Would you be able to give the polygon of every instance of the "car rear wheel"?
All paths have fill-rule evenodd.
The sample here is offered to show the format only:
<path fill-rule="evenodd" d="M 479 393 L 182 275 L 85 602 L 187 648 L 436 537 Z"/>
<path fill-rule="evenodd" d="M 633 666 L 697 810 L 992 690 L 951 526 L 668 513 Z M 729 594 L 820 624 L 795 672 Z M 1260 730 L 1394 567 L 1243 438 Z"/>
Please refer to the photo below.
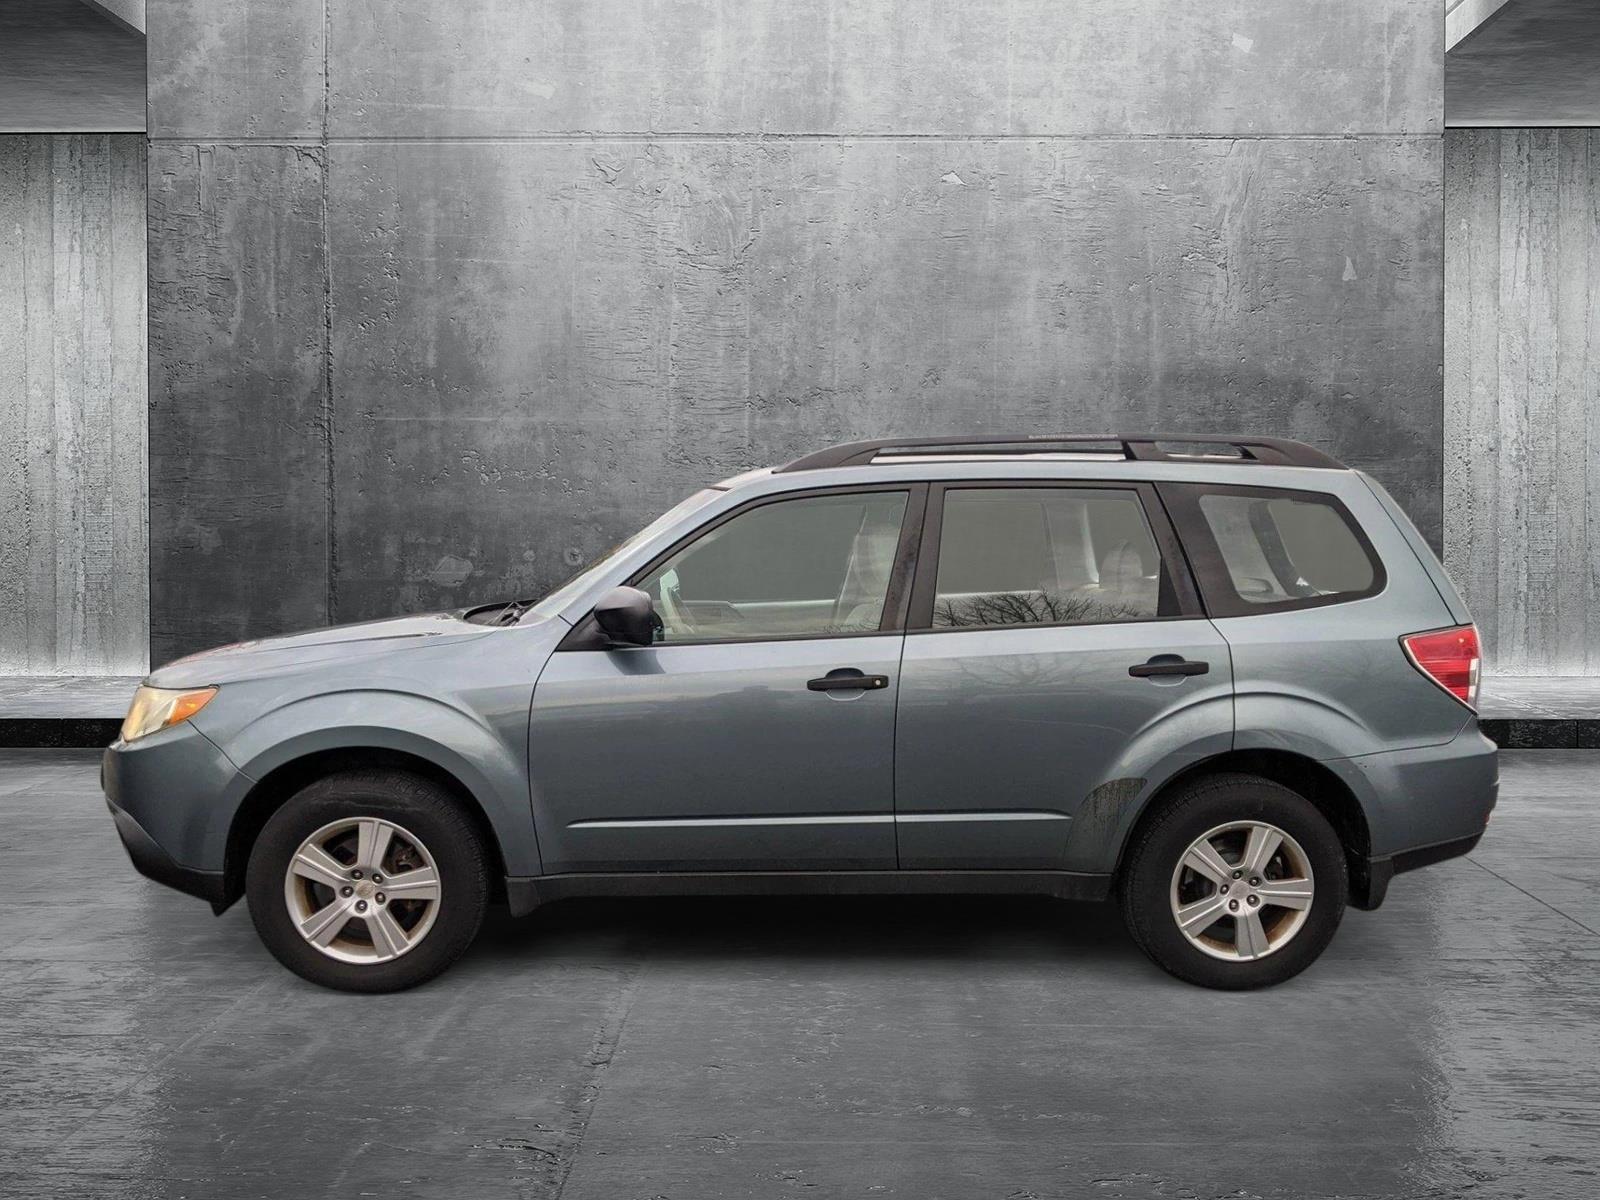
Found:
<path fill-rule="evenodd" d="M 351 771 L 321 778 L 295 795 L 269 819 L 253 847 L 247 868 L 246 892 L 253 921 L 265 945 L 284 965 L 310 981 L 347 991 L 378 992 L 408 988 L 436 976 L 464 952 L 481 926 L 489 894 L 489 861 L 483 842 L 455 799 L 436 785 L 408 774 L 383 771 Z"/>
<path fill-rule="evenodd" d="M 1303 971 L 1322 953 L 1337 929 L 1346 903 L 1347 883 L 1343 848 L 1332 826 L 1308 799 L 1272 781 L 1246 774 L 1217 774 L 1181 786 L 1141 830 L 1129 850 L 1121 880 L 1122 911 L 1132 937 L 1153 961 L 1179 979 L 1217 989 L 1247 989 L 1277 984 Z"/>

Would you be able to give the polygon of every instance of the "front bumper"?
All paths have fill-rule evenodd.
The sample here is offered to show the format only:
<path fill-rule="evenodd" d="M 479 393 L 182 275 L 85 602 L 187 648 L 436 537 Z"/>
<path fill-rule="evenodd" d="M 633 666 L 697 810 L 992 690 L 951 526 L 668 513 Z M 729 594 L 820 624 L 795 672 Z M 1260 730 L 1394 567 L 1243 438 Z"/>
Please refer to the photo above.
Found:
<path fill-rule="evenodd" d="M 144 876 L 154 881 L 208 901 L 219 912 L 226 907 L 225 877 L 222 871 L 211 872 L 182 866 L 157 844 L 134 818 L 108 799 L 107 804 L 124 847 L 136 869 Z"/>
<path fill-rule="evenodd" d="M 114 742 L 102 756 L 101 785 L 120 836 L 135 867 L 147 877 L 224 908 L 227 838 L 232 814 L 225 799 L 240 773 L 213 742 L 188 722 L 131 743 Z"/>

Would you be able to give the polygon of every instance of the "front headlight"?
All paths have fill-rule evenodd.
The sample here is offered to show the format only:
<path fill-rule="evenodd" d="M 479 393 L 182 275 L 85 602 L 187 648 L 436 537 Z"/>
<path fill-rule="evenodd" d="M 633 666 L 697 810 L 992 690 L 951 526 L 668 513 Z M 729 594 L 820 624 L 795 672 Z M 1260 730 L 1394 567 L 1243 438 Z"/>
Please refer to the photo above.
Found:
<path fill-rule="evenodd" d="M 192 690 L 173 690 L 140 685 L 121 727 L 120 737 L 123 742 L 129 742 L 189 719 L 209 702 L 218 690 L 215 686 Z"/>

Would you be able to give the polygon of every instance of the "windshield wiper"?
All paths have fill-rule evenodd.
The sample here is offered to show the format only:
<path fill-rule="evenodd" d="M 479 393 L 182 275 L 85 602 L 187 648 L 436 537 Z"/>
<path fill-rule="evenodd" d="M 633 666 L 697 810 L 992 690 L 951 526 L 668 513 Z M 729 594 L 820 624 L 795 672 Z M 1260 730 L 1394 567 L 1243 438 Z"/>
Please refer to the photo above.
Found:
<path fill-rule="evenodd" d="M 517 623 L 524 614 L 534 606 L 536 600 L 514 601 L 506 605 L 495 621 L 496 625 L 505 626 Z"/>

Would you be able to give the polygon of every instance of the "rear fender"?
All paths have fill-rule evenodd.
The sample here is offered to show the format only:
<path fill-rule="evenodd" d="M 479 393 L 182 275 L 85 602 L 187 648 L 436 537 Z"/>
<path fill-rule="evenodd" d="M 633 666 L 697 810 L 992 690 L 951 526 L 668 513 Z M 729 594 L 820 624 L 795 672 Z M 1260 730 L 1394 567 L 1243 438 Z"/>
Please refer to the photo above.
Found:
<path fill-rule="evenodd" d="M 1114 870 L 1126 839 L 1148 802 L 1170 779 L 1199 763 L 1228 751 L 1232 745 L 1232 696 L 1224 693 L 1199 703 L 1168 712 L 1129 740 L 1126 747 L 1079 804 L 1069 827 L 1063 865 L 1064 870 L 1102 874 Z"/>

